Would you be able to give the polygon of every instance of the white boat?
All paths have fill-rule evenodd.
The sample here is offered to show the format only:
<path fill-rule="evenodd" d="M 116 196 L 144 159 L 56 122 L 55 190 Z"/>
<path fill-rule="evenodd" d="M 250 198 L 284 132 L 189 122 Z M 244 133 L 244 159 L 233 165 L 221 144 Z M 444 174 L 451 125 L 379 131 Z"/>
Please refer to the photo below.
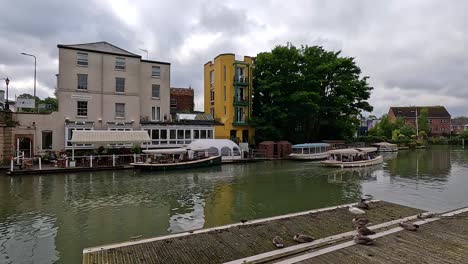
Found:
<path fill-rule="evenodd" d="M 379 152 L 397 152 L 398 150 L 398 146 L 395 144 L 390 143 L 386 142 L 380 142 L 378 143 L 374 143 L 373 146 L 377 147 Z"/>
<path fill-rule="evenodd" d="M 383 162 L 383 158 L 381 155 L 377 155 L 377 148 L 373 147 L 368 148 L 352 148 L 332 150 L 328 152 L 328 156 L 327 160 L 321 162 L 324 166 L 346 168 L 359 167 L 370 166 L 380 164 Z"/>
<path fill-rule="evenodd" d="M 130 163 L 130 165 L 143 170 L 160 170 L 164 171 L 168 170 L 189 169 L 219 165 L 221 164 L 221 155 L 211 156 L 208 155 L 208 149 L 204 148 L 194 148 L 192 149 L 176 148 L 166 149 L 143 150 L 144 153 L 148 154 L 148 158 L 143 162 Z"/>
<path fill-rule="evenodd" d="M 330 144 L 324 143 L 306 143 L 302 144 L 292 145 L 292 153 L 288 156 L 292 159 L 299 160 L 317 160 L 326 159 L 328 155 L 327 153 L 330 149 Z"/>

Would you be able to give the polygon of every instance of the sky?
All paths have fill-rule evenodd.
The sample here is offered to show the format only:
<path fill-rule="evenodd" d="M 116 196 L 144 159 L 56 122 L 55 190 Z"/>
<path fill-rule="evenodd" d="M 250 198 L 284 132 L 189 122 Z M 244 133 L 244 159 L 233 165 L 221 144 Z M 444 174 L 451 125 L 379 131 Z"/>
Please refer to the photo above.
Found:
<path fill-rule="evenodd" d="M 290 42 L 294 45 L 319 45 L 328 50 L 342 51 L 343 56 L 354 57 L 363 74 L 370 77 L 369 82 L 373 89 L 370 102 L 374 107 L 373 114 L 379 116 L 387 112 L 390 106 L 427 105 L 445 105 L 453 116 L 468 115 L 468 91 L 466 81 L 468 74 L 468 20 L 464 17 L 468 10 L 468 1 L 460 0 L 445 1 L 421 0 L 404 1 L 346 0 L 249 1 L 239 0 L 162 1 L 156 0 L 40 0 L 0 0 L 0 78 L 11 78 L 9 93 L 11 98 L 22 93 L 33 93 L 34 60 L 19 53 L 24 52 L 36 55 L 38 63 L 37 72 L 37 95 L 41 98 L 54 95 L 58 65 L 58 53 L 57 44 L 71 44 L 106 41 L 129 51 L 147 57 L 140 49 L 148 49 L 149 59 L 171 62 L 171 87 L 191 87 L 195 89 L 195 104 L 197 110 L 203 110 L 203 65 L 221 53 L 234 53 L 240 56 L 252 56 Z M 0 80 L 0 90 L 5 88 L 4 82 Z"/>

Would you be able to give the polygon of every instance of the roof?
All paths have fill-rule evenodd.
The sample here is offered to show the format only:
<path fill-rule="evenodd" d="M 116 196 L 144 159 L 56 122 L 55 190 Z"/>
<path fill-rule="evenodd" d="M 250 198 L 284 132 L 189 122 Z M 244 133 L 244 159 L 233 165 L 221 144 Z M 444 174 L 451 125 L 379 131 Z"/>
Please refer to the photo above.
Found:
<path fill-rule="evenodd" d="M 170 90 L 170 95 L 179 95 L 194 96 L 194 90 L 191 88 L 177 88 L 171 87 Z"/>
<path fill-rule="evenodd" d="M 194 114 L 178 113 L 176 119 L 180 121 L 183 120 L 189 120 L 206 121 L 214 121 L 213 117 L 209 114 L 202 113 Z"/>
<path fill-rule="evenodd" d="M 319 147 L 330 147 L 330 144 L 324 143 L 304 143 L 302 144 L 297 144 L 292 146 L 292 148 L 302 148 Z"/>
<path fill-rule="evenodd" d="M 451 120 L 451 125 L 456 126 L 461 126 L 468 125 L 468 117 L 456 117 Z"/>
<path fill-rule="evenodd" d="M 331 150 L 327 153 L 334 154 L 353 154 L 366 153 L 373 152 L 377 151 L 377 148 L 373 147 L 370 147 L 366 148 L 355 148 L 339 149 Z"/>
<path fill-rule="evenodd" d="M 411 106 L 409 107 L 390 107 L 389 112 L 392 111 L 396 118 L 397 117 L 410 118 L 414 118 L 416 109 L 417 107 L 418 116 L 420 116 L 420 114 L 421 110 L 425 108 L 428 109 L 428 117 L 431 118 L 451 118 L 451 116 L 444 106 Z"/>
<path fill-rule="evenodd" d="M 80 131 L 74 130 L 72 136 L 71 143 L 104 143 L 108 144 L 113 143 L 139 143 L 152 141 L 151 140 L 147 132 L 148 131 L 118 131 L 96 130 Z"/>
<path fill-rule="evenodd" d="M 391 147 L 389 146 L 396 147 L 397 145 L 398 144 L 394 144 L 386 142 L 378 142 L 380 143 L 375 143 L 371 145 L 378 146 L 387 146 Z"/>
<path fill-rule="evenodd" d="M 104 41 L 99 42 L 87 43 L 82 44 L 78 44 L 66 45 L 60 44 L 56 47 L 61 48 L 63 48 L 77 50 L 103 53 L 115 55 L 120 55 L 124 56 L 131 57 L 141 58 L 141 56 L 130 52 L 109 43 Z"/>

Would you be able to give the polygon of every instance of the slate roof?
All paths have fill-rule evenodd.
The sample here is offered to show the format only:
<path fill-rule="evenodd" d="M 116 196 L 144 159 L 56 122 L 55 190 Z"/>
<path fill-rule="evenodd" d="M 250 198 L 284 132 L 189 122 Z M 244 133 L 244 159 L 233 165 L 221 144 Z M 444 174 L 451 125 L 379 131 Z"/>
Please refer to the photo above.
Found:
<path fill-rule="evenodd" d="M 141 56 L 130 52 L 109 43 L 105 41 L 100 41 L 102 42 L 97 42 L 80 44 L 64 45 L 60 44 L 56 47 L 61 48 L 65 48 L 77 50 L 94 52 L 98 52 L 115 55 L 120 55 L 124 56 L 131 57 L 141 58 Z"/>
<path fill-rule="evenodd" d="M 429 109 L 428 110 L 428 118 L 451 118 L 451 116 L 444 106 L 412 106 L 408 107 L 390 107 L 389 112 L 392 111 L 395 116 L 395 117 L 410 118 L 414 118 L 415 116 L 415 111 L 417 107 L 418 116 L 420 116 L 421 110 L 425 108 Z"/>

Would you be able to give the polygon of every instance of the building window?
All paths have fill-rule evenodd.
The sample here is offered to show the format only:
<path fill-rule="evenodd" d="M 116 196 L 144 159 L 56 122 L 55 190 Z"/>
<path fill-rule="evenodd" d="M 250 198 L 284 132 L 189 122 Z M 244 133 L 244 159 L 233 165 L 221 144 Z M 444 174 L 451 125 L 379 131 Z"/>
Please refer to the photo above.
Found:
<path fill-rule="evenodd" d="M 214 84 L 214 70 L 213 70 L 211 71 L 210 72 L 210 84 Z"/>
<path fill-rule="evenodd" d="M 224 101 L 228 100 L 227 99 L 226 90 L 226 86 L 224 86 Z"/>
<path fill-rule="evenodd" d="M 160 68 L 159 66 L 152 66 L 152 77 L 155 78 L 160 78 L 161 73 Z"/>
<path fill-rule="evenodd" d="M 116 103 L 115 106 L 115 117 L 118 118 L 124 118 L 125 116 L 125 104 L 123 103 Z"/>
<path fill-rule="evenodd" d="M 226 66 L 224 66 L 223 77 L 224 75 L 224 81 L 226 81 Z"/>
<path fill-rule="evenodd" d="M 152 97 L 155 98 L 159 98 L 160 96 L 160 85 L 154 84 L 152 86 Z"/>
<path fill-rule="evenodd" d="M 77 101 L 77 116 L 87 116 L 88 108 L 88 102 L 86 101 Z"/>
<path fill-rule="evenodd" d="M 77 77 L 77 89 L 80 90 L 87 90 L 88 85 L 87 87 L 88 81 L 87 83 L 88 77 L 87 79 L 88 75 L 86 74 L 78 74 Z"/>
<path fill-rule="evenodd" d="M 121 78 L 117 77 L 116 80 L 116 92 L 119 93 L 124 93 L 125 91 L 125 78 Z"/>
<path fill-rule="evenodd" d="M 170 107 L 173 108 L 177 108 L 177 100 L 175 98 L 171 98 L 170 101 Z"/>
<path fill-rule="evenodd" d="M 226 116 L 227 112 L 226 106 L 224 106 L 224 116 Z"/>
<path fill-rule="evenodd" d="M 432 124 L 432 119 L 429 119 L 429 123 Z"/>
<path fill-rule="evenodd" d="M 79 52 L 77 54 L 77 65 L 82 66 L 88 66 L 88 55 L 87 53 Z"/>
<path fill-rule="evenodd" d="M 238 69 L 237 67 L 238 75 L 238 79 L 241 83 L 243 81 L 244 77 L 244 68 L 240 67 Z"/>
<path fill-rule="evenodd" d="M 125 70 L 126 66 L 125 59 L 126 58 L 116 57 L 115 65 L 115 69 L 118 70 Z"/>
<path fill-rule="evenodd" d="M 152 107 L 152 120 L 154 121 L 158 121 L 162 120 L 160 118 L 160 107 Z"/>
<path fill-rule="evenodd" d="M 94 129 L 91 127 L 67 127 L 66 130 L 65 134 L 66 144 L 67 147 L 72 147 L 73 144 L 70 142 L 72 138 L 73 132 L 74 130 L 83 131 L 89 131 Z M 91 147 L 94 145 L 92 144 L 75 144 L 75 147 Z"/>
<path fill-rule="evenodd" d="M 48 150 L 52 149 L 52 131 L 46 130 L 47 131 L 42 131 L 42 149 L 44 150 Z"/>
<path fill-rule="evenodd" d="M 208 134 L 208 138 L 211 139 L 213 139 L 213 131 L 211 130 L 207 130 Z"/>
<path fill-rule="evenodd" d="M 214 114 L 215 114 L 214 109 L 215 108 L 210 108 L 210 113 L 213 118 L 215 117 Z"/>
<path fill-rule="evenodd" d="M 215 94 L 214 90 L 211 90 L 210 93 L 210 100 L 212 103 L 215 99 Z"/>

